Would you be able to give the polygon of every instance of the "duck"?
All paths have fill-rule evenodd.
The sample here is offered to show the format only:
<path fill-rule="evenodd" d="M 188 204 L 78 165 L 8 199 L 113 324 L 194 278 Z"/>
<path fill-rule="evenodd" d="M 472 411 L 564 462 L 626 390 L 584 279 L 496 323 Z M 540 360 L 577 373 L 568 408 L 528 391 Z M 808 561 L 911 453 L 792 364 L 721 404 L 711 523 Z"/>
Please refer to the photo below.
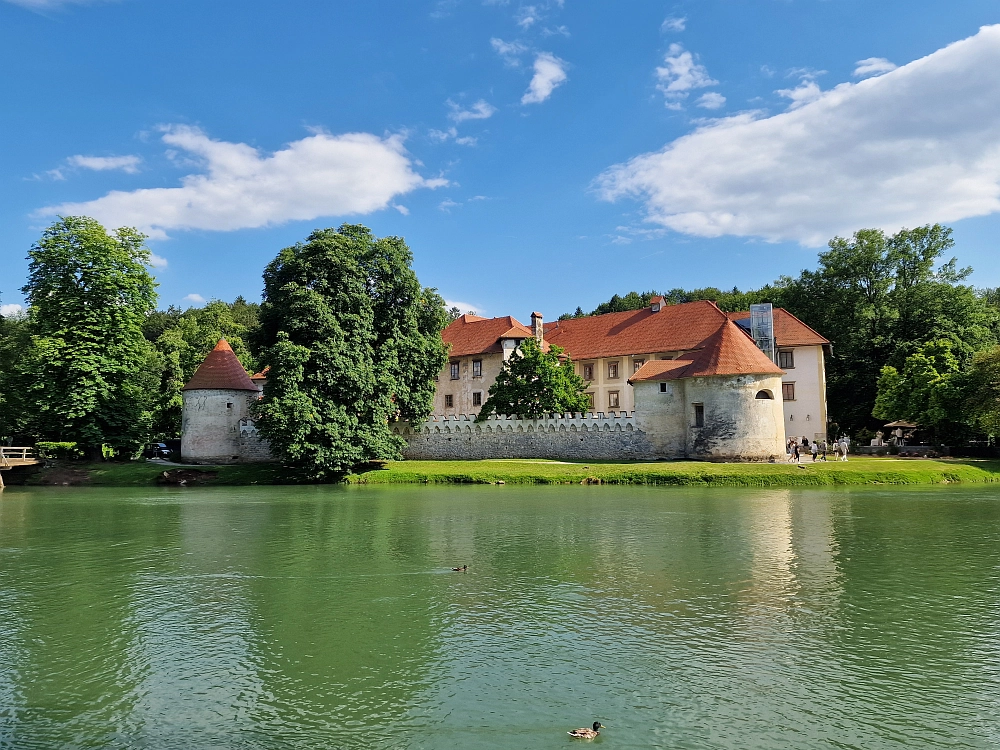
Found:
<path fill-rule="evenodd" d="M 570 736 L 575 738 L 592 739 L 599 735 L 599 730 L 605 727 L 599 721 L 595 721 L 592 726 L 592 728 L 580 728 L 567 732 Z"/>
<path fill-rule="evenodd" d="M 468 568 L 468 566 L 466 565 L 462 565 L 464 566 L 452 568 L 452 571 L 457 572 L 466 572 Z"/>

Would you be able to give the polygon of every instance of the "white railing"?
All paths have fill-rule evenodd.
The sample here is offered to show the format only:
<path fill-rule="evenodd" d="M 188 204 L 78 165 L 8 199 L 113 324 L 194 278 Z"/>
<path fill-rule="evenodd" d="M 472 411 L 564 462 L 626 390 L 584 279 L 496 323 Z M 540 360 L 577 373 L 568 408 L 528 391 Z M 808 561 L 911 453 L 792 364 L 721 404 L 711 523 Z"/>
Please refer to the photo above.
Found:
<path fill-rule="evenodd" d="M 34 449 L 30 447 L 12 447 L 0 446 L 0 465 L 9 466 L 14 462 L 23 463 L 35 461 Z"/>

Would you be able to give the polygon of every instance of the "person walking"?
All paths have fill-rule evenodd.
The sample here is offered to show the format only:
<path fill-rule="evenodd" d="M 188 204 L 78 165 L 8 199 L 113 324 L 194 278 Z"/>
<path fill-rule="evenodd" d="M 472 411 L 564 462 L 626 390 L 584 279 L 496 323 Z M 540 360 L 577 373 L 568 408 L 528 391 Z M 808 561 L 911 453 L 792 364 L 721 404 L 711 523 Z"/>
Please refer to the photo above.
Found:
<path fill-rule="evenodd" d="M 800 451 L 798 443 L 794 441 L 793 446 L 793 450 L 794 462 L 799 465 L 800 462 Z"/>
<path fill-rule="evenodd" d="M 824 439 L 821 444 L 822 459 L 825 463 L 828 459 L 827 455 L 828 453 L 828 443 L 826 439 Z"/>
<path fill-rule="evenodd" d="M 814 464 L 817 460 L 818 450 L 818 446 L 815 440 L 811 444 L 810 449 L 811 451 L 812 461 Z"/>
<path fill-rule="evenodd" d="M 841 438 L 838 444 L 839 448 L 839 460 L 845 462 L 849 459 L 847 458 L 848 450 L 848 443 L 846 437 L 841 437 Z"/>

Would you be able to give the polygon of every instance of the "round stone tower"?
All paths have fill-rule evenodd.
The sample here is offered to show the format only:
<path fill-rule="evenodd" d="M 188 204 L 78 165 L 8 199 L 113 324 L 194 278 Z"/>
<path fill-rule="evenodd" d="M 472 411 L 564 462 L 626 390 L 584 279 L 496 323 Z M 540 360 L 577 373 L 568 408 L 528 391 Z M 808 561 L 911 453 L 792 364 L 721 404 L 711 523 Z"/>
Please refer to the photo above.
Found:
<path fill-rule="evenodd" d="M 235 463 L 241 461 L 241 420 L 244 425 L 250 423 L 250 406 L 260 397 L 260 389 L 252 381 L 227 342 L 223 338 L 209 354 L 182 391 L 183 402 L 181 440 L 181 458 L 184 462 L 214 464 Z"/>

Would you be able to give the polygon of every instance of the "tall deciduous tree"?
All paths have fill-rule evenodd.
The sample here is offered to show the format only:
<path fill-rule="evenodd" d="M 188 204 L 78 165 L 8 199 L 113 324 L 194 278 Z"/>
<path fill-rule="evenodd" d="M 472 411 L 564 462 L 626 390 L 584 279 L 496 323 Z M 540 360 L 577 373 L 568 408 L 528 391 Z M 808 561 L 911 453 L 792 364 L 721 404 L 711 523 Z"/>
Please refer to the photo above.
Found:
<path fill-rule="evenodd" d="M 25 358 L 22 382 L 29 429 L 41 437 L 77 442 L 93 457 L 99 457 L 102 443 L 121 450 L 130 450 L 147 438 L 151 417 L 151 405 L 158 387 L 159 361 L 155 351 L 143 336 L 142 325 L 156 302 L 155 283 L 147 269 L 150 253 L 144 245 L 145 235 L 126 227 L 109 234 L 97 221 L 84 217 L 63 217 L 47 229 L 29 252 L 29 280 L 22 290 L 29 304 L 30 349 Z"/>
<path fill-rule="evenodd" d="M 575 372 L 571 359 L 563 354 L 563 349 L 552 345 L 546 353 L 532 337 L 524 340 L 503 365 L 496 380 L 489 390 L 487 400 L 477 417 L 477 421 L 482 421 L 492 414 L 516 416 L 522 418 L 538 418 L 547 413 L 587 412 L 590 408 L 589 397 L 585 394 L 586 382 Z"/>
<path fill-rule="evenodd" d="M 405 442 L 391 432 L 390 423 L 397 419 L 420 421 L 431 413 L 436 377 L 447 359 L 440 333 L 447 319 L 443 300 L 434 290 L 421 287 L 412 268 L 412 254 L 402 238 L 376 238 L 365 226 L 345 225 L 312 233 L 304 243 L 283 250 L 264 272 L 264 298 L 260 313 L 259 346 L 270 371 L 258 415 L 259 428 L 279 457 L 317 478 L 332 478 L 366 462 L 399 458 Z"/>

